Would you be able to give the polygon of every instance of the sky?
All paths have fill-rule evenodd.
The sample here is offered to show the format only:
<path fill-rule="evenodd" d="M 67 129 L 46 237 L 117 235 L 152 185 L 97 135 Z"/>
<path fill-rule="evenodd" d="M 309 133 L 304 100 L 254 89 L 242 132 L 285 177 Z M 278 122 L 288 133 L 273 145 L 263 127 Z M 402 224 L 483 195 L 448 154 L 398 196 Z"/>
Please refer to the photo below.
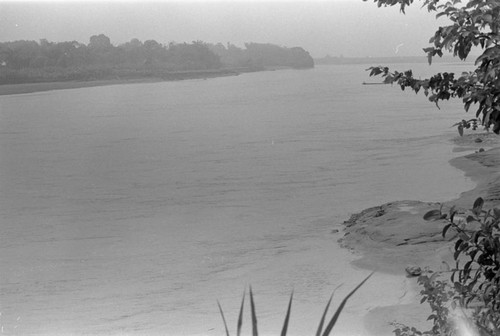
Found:
<path fill-rule="evenodd" d="M 327 56 L 362 57 L 397 56 L 416 56 L 425 55 L 421 49 L 428 46 L 428 41 L 438 26 L 444 23 L 435 20 L 435 15 L 417 4 L 408 9 L 403 16 L 396 7 L 379 8 L 372 0 L 365 2 L 361 0 L 318 0 L 298 1 L 234 0 L 217 1 L 209 0 L 173 1 L 167 0 L 145 1 L 134 0 L 122 1 L 113 0 L 73 1 L 10 1 L 0 0 L 0 42 L 19 40 L 35 40 L 46 39 L 53 42 L 76 41 L 87 44 L 91 35 L 106 34 L 114 46 L 137 38 L 142 41 L 153 39 L 160 43 L 202 41 L 212 43 L 231 43 L 243 48 L 245 42 L 271 43 L 287 47 L 303 46 L 314 58 Z"/>

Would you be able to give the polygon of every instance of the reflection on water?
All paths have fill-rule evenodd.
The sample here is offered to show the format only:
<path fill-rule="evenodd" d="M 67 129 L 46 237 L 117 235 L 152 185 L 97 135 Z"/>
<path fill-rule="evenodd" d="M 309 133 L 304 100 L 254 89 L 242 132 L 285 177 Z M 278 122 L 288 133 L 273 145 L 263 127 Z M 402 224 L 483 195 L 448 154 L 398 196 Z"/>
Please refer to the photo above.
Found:
<path fill-rule="evenodd" d="M 229 321 L 235 321 L 243 288 L 251 283 L 256 293 L 261 331 L 278 332 L 291 288 L 296 292 L 291 334 L 314 330 L 330 292 L 341 282 L 347 283 L 338 294 L 347 293 L 367 272 L 362 270 L 353 271 L 348 264 L 354 257 L 335 244 L 340 235 L 329 232 L 356 210 L 397 199 L 449 200 L 471 185 L 460 172 L 445 164 L 452 157 L 449 125 L 458 105 L 450 105 L 439 112 L 422 97 L 398 92 L 387 86 L 361 86 L 365 76 L 362 66 L 330 67 L 304 71 L 276 71 L 207 80 L 111 86 L 0 97 L 0 216 L 2 228 L 0 239 L 0 323 L 7 334 L 165 334 L 169 335 L 222 334 L 222 326 L 215 301 L 219 299 L 226 308 Z M 370 293 L 369 286 L 351 301 L 338 330 L 362 333 L 361 317 L 368 308 L 385 303 L 366 300 Z"/>

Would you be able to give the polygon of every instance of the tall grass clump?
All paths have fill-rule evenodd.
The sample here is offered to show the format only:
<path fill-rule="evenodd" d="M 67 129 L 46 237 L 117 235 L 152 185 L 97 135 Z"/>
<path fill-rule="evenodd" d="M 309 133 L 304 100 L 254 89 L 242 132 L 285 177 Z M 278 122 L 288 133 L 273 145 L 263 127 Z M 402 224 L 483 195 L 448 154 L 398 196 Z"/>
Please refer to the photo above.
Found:
<path fill-rule="evenodd" d="M 347 302 L 352 295 L 372 276 L 374 272 L 372 272 L 362 281 L 347 295 L 344 298 L 333 315 L 324 329 L 323 328 L 325 323 L 328 310 L 334 295 L 335 291 L 339 286 L 334 291 L 330 297 L 325 308 L 315 335 L 318 336 L 329 336 Z M 250 309 L 252 325 L 252 336 L 258 336 L 258 323 L 253 292 L 251 285 L 249 289 L 250 303 Z M 287 335 L 289 322 L 290 320 L 293 297 L 293 290 L 289 300 L 288 306 L 280 335 L 285 336 Z M 243 296 L 238 317 L 236 335 L 240 336 L 243 322 L 243 314 L 246 291 L 245 289 Z M 229 329 L 221 306 L 219 301 L 217 301 L 220 313 L 224 324 L 226 336 L 230 336 Z"/>

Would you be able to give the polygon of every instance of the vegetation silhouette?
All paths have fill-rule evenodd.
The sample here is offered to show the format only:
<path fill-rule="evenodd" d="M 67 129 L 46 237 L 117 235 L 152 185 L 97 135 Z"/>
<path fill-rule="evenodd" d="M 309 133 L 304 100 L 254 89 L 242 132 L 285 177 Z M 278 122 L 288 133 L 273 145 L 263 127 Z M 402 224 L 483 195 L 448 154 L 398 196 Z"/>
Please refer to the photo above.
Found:
<path fill-rule="evenodd" d="M 469 212 L 452 207 L 448 213 L 443 213 L 442 209 L 429 211 L 423 219 L 443 221 L 443 238 L 451 229 L 456 232 L 454 251 L 455 267 L 450 269 L 451 275 L 450 280 L 442 280 L 443 273 L 430 271 L 419 277 L 419 282 L 422 287 L 422 303 L 427 301 L 432 311 L 428 319 L 434 322 L 431 330 L 423 332 L 413 327 L 397 324 L 394 331 L 397 336 L 432 335 L 457 335 L 467 329 L 469 334 L 478 335 L 500 335 L 500 211 L 497 207 L 499 199 L 492 197 L 487 202 L 482 198 L 478 198 Z M 427 56 L 430 64 L 435 56 L 442 57 L 444 53 L 450 53 L 461 60 L 466 60 L 473 49 L 482 52 L 474 61 L 475 70 L 457 74 L 448 72 L 438 73 L 426 79 L 418 79 L 413 76 L 412 70 L 400 71 L 391 71 L 385 66 L 376 66 L 369 68 L 370 76 L 381 75 L 384 79 L 384 83 L 397 85 L 404 91 L 407 87 L 417 93 L 421 91 L 439 108 L 439 102 L 453 98 L 461 99 L 466 112 L 474 105 L 476 109 L 475 118 L 459 121 L 453 125 L 462 137 L 465 129 L 477 130 L 479 124 L 499 135 L 500 128 L 500 0 L 454 0 L 450 1 L 430 0 L 422 0 L 423 7 L 432 13 L 436 13 L 436 18 L 446 17 L 447 25 L 439 27 L 429 41 L 431 46 L 423 49 Z M 402 14 L 415 0 L 372 0 L 380 6 L 399 6 Z M 451 313 L 459 314 L 462 318 L 456 319 L 452 318 Z"/>
<path fill-rule="evenodd" d="M 257 71 L 271 67 L 314 68 L 314 62 L 310 54 L 300 47 L 288 48 L 270 44 L 247 43 L 245 50 L 230 44 L 226 47 L 219 43 L 215 45 L 199 41 L 188 43 L 178 43 L 172 42 L 165 46 L 153 40 L 142 41 L 135 39 L 115 47 L 105 34 L 91 36 L 87 45 L 75 41 L 54 43 L 43 39 L 39 41 L 17 41 L 0 43 L 0 84 L 66 81 L 82 81 L 118 79 L 157 78 L 167 80 L 234 74 L 244 71 Z"/>
<path fill-rule="evenodd" d="M 327 313 L 335 292 L 340 286 L 335 289 L 329 299 L 323 313 L 315 335 L 318 336 L 327 336 L 331 333 L 347 302 L 350 298 L 375 272 L 372 272 L 352 290 L 344 298 L 324 329 L 323 328 L 326 318 Z M 251 285 L 249 289 L 252 327 L 252 336 L 258 336 L 258 323 L 253 292 Z M 293 297 L 293 291 L 290 296 L 289 302 L 282 329 L 280 335 L 285 336 L 287 335 L 289 322 L 290 320 Z M 243 313 L 246 290 L 243 295 L 238 318 L 236 335 L 240 336 L 243 322 Z M 217 301 L 220 313 L 224 324 L 226 336 L 230 336 L 229 329 L 220 303 Z"/>

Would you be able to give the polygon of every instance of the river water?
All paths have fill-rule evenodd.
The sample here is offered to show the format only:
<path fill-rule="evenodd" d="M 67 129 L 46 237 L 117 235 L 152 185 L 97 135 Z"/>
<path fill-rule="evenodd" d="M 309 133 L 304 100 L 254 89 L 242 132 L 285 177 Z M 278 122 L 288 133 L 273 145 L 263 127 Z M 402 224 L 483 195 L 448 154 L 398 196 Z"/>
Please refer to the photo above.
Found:
<path fill-rule="evenodd" d="M 311 70 L 282 70 L 203 80 L 121 85 L 54 91 L 0 97 L 0 325 L 5 335 L 222 335 L 224 331 L 216 300 L 224 307 L 230 328 L 234 329 L 242 293 L 250 284 L 254 291 L 261 334 L 278 334 L 290 293 L 295 290 L 290 335 L 313 334 L 324 306 L 334 288 L 341 283 L 334 304 L 368 274 L 367 270 L 353 269 L 349 263 L 355 256 L 337 246 L 342 233 L 332 233 L 351 213 L 392 200 L 448 201 L 474 185 L 447 162 L 454 156 L 450 139 L 457 135 L 450 125 L 464 116 L 459 103 L 445 104 L 439 112 L 425 97 L 384 85 L 360 85 L 369 80 L 364 65 L 319 66 Z M 363 326 L 363 315 L 376 305 L 393 304 L 398 294 L 390 277 L 378 274 L 350 300 L 336 328 L 338 334 L 364 335 L 370 327 Z M 250 333 L 250 315 L 246 306 L 244 330 Z"/>

